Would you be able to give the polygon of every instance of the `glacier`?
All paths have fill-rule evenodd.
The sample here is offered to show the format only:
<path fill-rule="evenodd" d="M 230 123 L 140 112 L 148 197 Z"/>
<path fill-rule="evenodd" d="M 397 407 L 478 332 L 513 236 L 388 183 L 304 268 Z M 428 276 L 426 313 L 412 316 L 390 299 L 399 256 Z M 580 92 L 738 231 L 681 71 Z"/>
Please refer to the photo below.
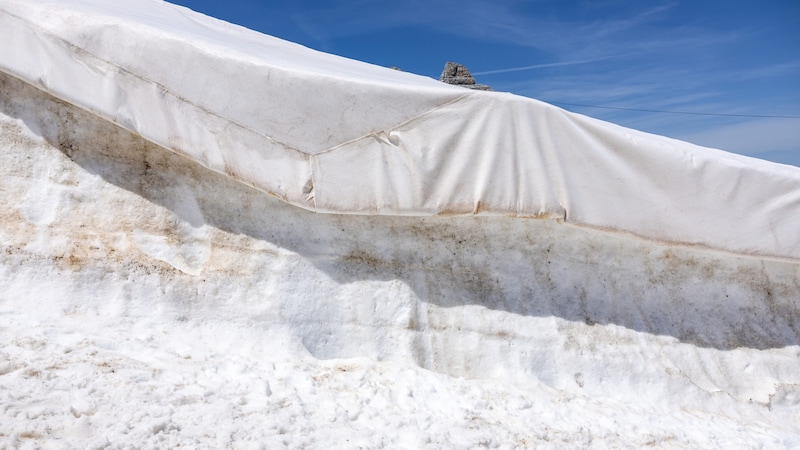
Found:
<path fill-rule="evenodd" d="M 451 448 L 616 447 L 792 448 L 800 442 L 800 170 L 619 127 L 511 94 L 467 91 L 424 78 L 320 53 L 159 1 L 0 1 L 0 131 L 0 262 L 0 445 L 7 447 Z"/>

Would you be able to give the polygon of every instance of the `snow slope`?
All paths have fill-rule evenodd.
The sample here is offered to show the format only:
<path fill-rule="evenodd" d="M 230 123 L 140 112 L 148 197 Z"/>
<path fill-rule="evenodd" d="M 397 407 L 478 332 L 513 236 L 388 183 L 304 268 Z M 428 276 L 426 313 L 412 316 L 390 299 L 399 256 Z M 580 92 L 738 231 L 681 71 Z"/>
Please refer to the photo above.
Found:
<path fill-rule="evenodd" d="M 101 43 L 118 39 L 153 50 L 134 36 L 191 57 L 230 57 L 247 46 L 239 41 L 234 51 L 210 50 L 220 35 L 236 35 L 263 60 L 265 42 L 274 42 L 275 62 L 306 69 L 312 82 L 331 72 L 359 93 L 349 104 L 337 96 L 330 101 L 342 110 L 352 107 L 346 122 L 386 129 L 359 108 L 396 96 L 409 103 L 376 120 L 394 121 L 426 110 L 430 98 L 514 111 L 511 123 L 480 119 L 472 129 L 458 110 L 450 112 L 418 129 L 451 143 L 452 158 L 408 158 L 409 167 L 441 167 L 446 176 L 428 178 L 449 203 L 448 190 L 500 199 L 509 193 L 493 187 L 515 185 L 522 197 L 531 186 L 509 174 L 474 179 L 448 171 L 471 151 L 498 157 L 468 160 L 493 171 L 522 167 L 538 154 L 570 152 L 570 146 L 519 146 L 471 149 L 470 142 L 496 142 L 524 127 L 543 140 L 571 142 L 572 134 L 598 136 L 583 165 L 615 156 L 614 170 L 595 166 L 596 180 L 609 188 L 596 194 L 544 178 L 569 194 L 555 199 L 604 199 L 584 212 L 605 209 L 635 216 L 625 223 L 647 220 L 680 230 L 684 220 L 701 230 L 693 247 L 670 244 L 672 238 L 640 239 L 646 231 L 575 221 L 571 202 L 566 222 L 560 212 L 510 214 L 555 217 L 561 220 L 531 220 L 488 208 L 479 216 L 439 214 L 468 211 L 431 208 L 395 190 L 363 187 L 358 178 L 399 170 L 382 156 L 332 184 L 359 187 L 336 196 L 344 212 L 364 212 L 361 194 L 387 199 L 379 215 L 317 214 L 301 190 L 314 173 L 313 202 L 322 196 L 316 168 L 283 171 L 251 155 L 266 146 L 226 127 L 195 131 L 173 96 L 142 104 L 146 115 L 129 115 L 136 96 L 118 76 L 87 65 L 103 83 L 57 88 L 60 67 L 81 66 L 58 46 L 45 58 L 1 58 L 0 100 L 0 446 L 27 448 L 161 447 L 300 448 L 642 447 L 790 448 L 800 446 L 800 270 L 795 247 L 779 245 L 797 237 L 784 227 L 797 222 L 797 170 L 625 130 L 507 95 L 469 94 L 430 81 L 314 53 L 328 65 L 306 59 L 310 51 L 156 2 L 60 2 L 45 9 L 40 2 L 1 1 L 3 23 L 32 38 L 50 35 L 51 24 L 71 23 L 70 36 Z M 321 116 L 296 122 L 302 131 L 273 127 L 301 139 L 326 139 L 319 126 L 331 118 L 304 96 L 283 103 Z M 390 155 L 392 131 L 356 141 L 344 154 Z M 213 148 L 236 159 L 256 177 L 214 166 Z M 557 163 L 565 183 L 582 182 L 569 154 Z M 649 153 L 637 159 L 613 145 L 634 139 Z M 540 127 L 540 111 L 573 123 L 572 128 Z M 285 176 L 286 196 L 259 183 L 270 174 Z M 698 206 L 715 198 L 717 219 L 694 215 Z M 26 64 L 47 65 L 37 78 L 8 68 Z M 193 144 L 174 148 L 157 137 L 169 131 Z M 369 90 L 344 69 L 352 66 L 380 88 Z M 627 204 L 634 193 L 653 206 L 644 213 Z M 258 111 L 264 97 L 230 94 Z M 675 193 L 681 181 L 697 188 L 694 196 Z M 148 121 L 156 107 L 165 111 L 152 127 Z M 771 224 L 774 234 L 760 236 L 758 225 Z M 667 213 L 678 205 L 686 208 L 681 219 Z M 759 217 L 739 217 L 745 204 Z"/>

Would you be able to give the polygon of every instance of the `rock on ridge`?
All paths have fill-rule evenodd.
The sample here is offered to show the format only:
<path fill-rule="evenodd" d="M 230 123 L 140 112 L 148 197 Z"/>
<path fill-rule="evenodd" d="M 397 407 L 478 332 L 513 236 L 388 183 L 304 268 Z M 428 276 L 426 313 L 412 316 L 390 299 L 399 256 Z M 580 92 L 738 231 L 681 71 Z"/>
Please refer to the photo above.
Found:
<path fill-rule="evenodd" d="M 482 90 L 493 90 L 487 85 L 477 84 L 473 77 L 466 67 L 461 64 L 453 62 L 447 62 L 445 65 L 439 80 L 449 84 L 458 85 L 469 89 Z"/>

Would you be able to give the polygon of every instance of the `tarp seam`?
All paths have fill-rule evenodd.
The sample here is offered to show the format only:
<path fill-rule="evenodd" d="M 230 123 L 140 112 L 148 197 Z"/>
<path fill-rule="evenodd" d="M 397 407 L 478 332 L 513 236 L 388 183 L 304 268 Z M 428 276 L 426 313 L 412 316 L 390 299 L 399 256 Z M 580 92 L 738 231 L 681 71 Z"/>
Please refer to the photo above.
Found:
<path fill-rule="evenodd" d="M 288 150 L 292 150 L 307 156 L 314 154 L 294 147 L 288 144 L 249 127 L 212 110 L 200 104 L 188 100 L 174 92 L 164 85 L 141 75 L 131 70 L 109 61 L 73 43 L 66 39 L 56 35 L 41 27 L 35 24 L 7 11 L 3 10 L 1 12 L 22 22 L 35 29 L 40 31 L 43 35 L 47 36 L 56 41 L 61 42 L 70 48 L 77 54 L 84 54 L 88 55 L 111 68 L 156 87 L 166 94 L 209 115 L 217 117 L 233 125 L 262 137 Z M 54 92 L 46 86 L 38 86 L 47 92 L 60 98 L 58 94 Z M 89 110 L 94 115 L 102 116 L 101 112 Z M 139 134 L 140 130 L 129 130 Z M 160 142 L 155 144 L 163 145 Z"/>
<path fill-rule="evenodd" d="M 439 110 L 461 101 L 474 94 L 469 92 L 434 107 L 396 124 L 384 130 L 374 131 L 336 145 L 310 155 L 313 156 L 327 154 L 369 138 L 375 138 L 380 140 L 388 140 L 389 137 L 387 132 L 393 130 L 406 126 L 426 116 L 434 113 Z"/>

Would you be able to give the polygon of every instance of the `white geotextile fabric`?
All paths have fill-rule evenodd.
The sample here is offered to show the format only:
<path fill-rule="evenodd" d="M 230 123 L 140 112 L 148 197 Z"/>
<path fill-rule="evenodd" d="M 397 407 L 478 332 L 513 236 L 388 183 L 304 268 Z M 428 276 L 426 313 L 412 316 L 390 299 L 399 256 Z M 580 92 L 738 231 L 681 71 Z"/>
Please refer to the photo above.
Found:
<path fill-rule="evenodd" d="M 625 128 L 582 116 L 527 98 L 501 93 L 467 91 L 426 78 L 324 54 L 198 14 L 184 8 L 154 0 L 76 0 L 42 1 L 0 0 L 0 69 L 216 171 L 224 173 L 297 206 L 320 212 L 399 215 L 484 214 L 554 218 L 578 225 L 628 233 L 657 241 L 702 246 L 728 252 L 800 260 L 800 169 L 739 156 Z"/>

